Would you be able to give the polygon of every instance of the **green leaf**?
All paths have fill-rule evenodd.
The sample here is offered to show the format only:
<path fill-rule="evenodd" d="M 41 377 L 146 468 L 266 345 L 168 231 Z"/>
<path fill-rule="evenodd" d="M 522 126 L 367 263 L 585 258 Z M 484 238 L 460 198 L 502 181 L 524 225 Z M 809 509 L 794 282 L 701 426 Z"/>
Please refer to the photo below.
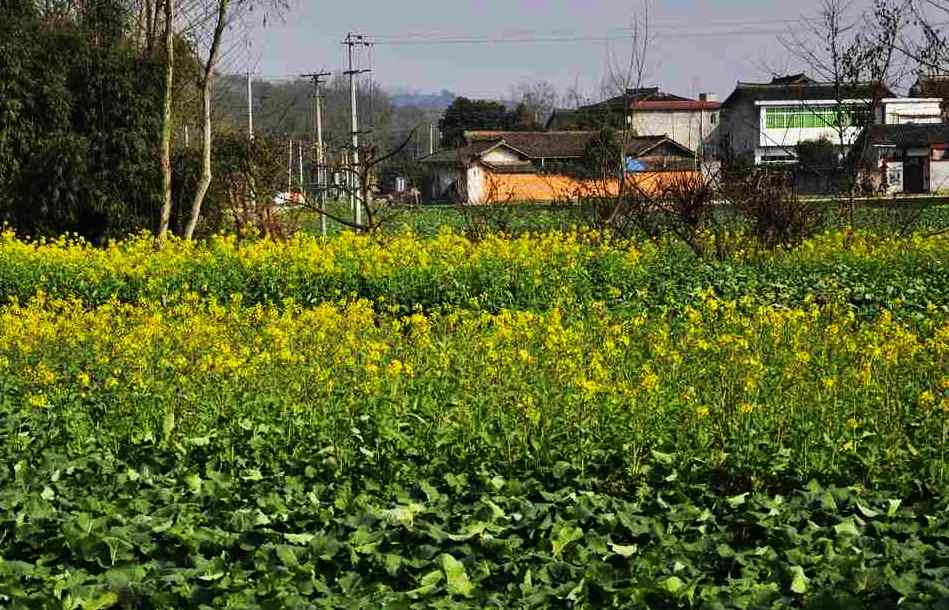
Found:
<path fill-rule="evenodd" d="M 166 444 L 169 441 L 176 425 L 176 420 L 174 407 L 169 403 L 165 410 L 162 426 L 163 439 Z"/>
<path fill-rule="evenodd" d="M 455 594 L 467 597 L 471 595 L 473 587 L 468 577 L 463 564 L 447 553 L 441 556 L 441 560 L 442 568 L 445 574 L 449 593 Z"/>
<path fill-rule="evenodd" d="M 727 499 L 728 504 L 733 508 L 737 508 L 745 504 L 747 498 L 749 494 L 748 492 L 731 497 Z"/>
<path fill-rule="evenodd" d="M 285 567 L 295 567 L 299 565 L 299 561 L 294 551 L 294 547 L 286 545 L 277 545 L 275 549 L 277 556 Z"/>
<path fill-rule="evenodd" d="M 625 558 L 627 558 L 635 554 L 638 550 L 638 546 L 634 544 L 632 545 L 620 545 L 615 543 L 611 543 L 610 547 L 613 552 Z"/>
<path fill-rule="evenodd" d="M 865 517 L 869 518 L 873 518 L 879 515 L 880 513 L 865 506 L 859 502 L 857 502 L 856 505 L 858 509 Z"/>
<path fill-rule="evenodd" d="M 897 513 L 903 501 L 899 499 L 888 499 L 888 505 L 887 516 L 890 518 L 894 517 Z"/>
<path fill-rule="evenodd" d="M 292 544 L 304 546 L 310 543 L 315 537 L 313 534 L 303 533 L 305 534 L 284 534 L 284 538 Z"/>
<path fill-rule="evenodd" d="M 791 588 L 792 592 L 801 595 L 805 594 L 808 589 L 809 580 L 806 576 L 802 567 L 800 566 L 790 566 L 791 578 Z"/>
<path fill-rule="evenodd" d="M 915 593 L 917 584 L 919 579 L 917 574 L 912 572 L 907 572 L 892 578 L 887 582 L 894 590 L 904 597 L 909 597 Z"/>
<path fill-rule="evenodd" d="M 119 598 L 117 594 L 113 592 L 107 592 L 92 600 L 82 602 L 82 610 L 103 610 L 113 606 L 119 602 Z"/>
<path fill-rule="evenodd" d="M 854 536 L 859 536 L 860 532 L 857 528 L 853 518 L 851 517 L 834 526 L 835 531 L 839 537 L 845 535 Z"/>
<path fill-rule="evenodd" d="M 198 475 L 193 473 L 186 476 L 184 480 L 193 493 L 197 494 L 201 494 L 202 482 L 202 478 Z"/>
<path fill-rule="evenodd" d="M 651 454 L 656 461 L 664 465 L 672 465 L 675 456 L 672 454 L 660 452 L 656 450 L 651 450 Z"/>
<path fill-rule="evenodd" d="M 399 555 L 393 554 L 386 554 L 384 562 L 387 573 L 392 576 L 396 575 L 403 562 L 403 558 Z"/>
<path fill-rule="evenodd" d="M 661 587 L 665 590 L 672 594 L 676 594 L 678 592 L 684 587 L 684 583 L 679 577 L 675 576 L 671 576 L 662 581 Z"/>
<path fill-rule="evenodd" d="M 567 546 L 583 537 L 583 530 L 578 527 L 572 527 L 566 526 L 560 528 L 555 539 L 552 542 L 552 550 L 554 556 L 559 558 Z"/>
<path fill-rule="evenodd" d="M 419 587 L 406 593 L 409 597 L 414 599 L 426 595 L 434 590 L 443 578 L 443 572 L 440 570 L 434 570 L 422 577 Z"/>
<path fill-rule="evenodd" d="M 424 510 L 424 506 L 414 503 L 406 506 L 400 506 L 395 508 L 382 511 L 382 518 L 392 524 L 398 524 L 409 528 L 413 525 L 415 516 Z"/>

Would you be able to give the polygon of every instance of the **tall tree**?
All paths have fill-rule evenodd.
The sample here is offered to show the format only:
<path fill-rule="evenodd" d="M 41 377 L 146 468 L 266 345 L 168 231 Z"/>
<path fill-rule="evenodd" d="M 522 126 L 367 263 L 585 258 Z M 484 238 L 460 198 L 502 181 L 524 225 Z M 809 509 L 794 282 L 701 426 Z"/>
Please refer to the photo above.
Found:
<path fill-rule="evenodd" d="M 204 0 L 198 4 L 199 17 L 196 28 L 200 35 L 201 30 L 210 31 L 207 39 L 202 71 L 198 81 L 201 89 L 202 113 L 202 167 L 201 176 L 192 203 L 190 215 L 184 231 L 184 238 L 192 239 L 200 217 L 202 206 L 213 177 L 212 168 L 212 147 L 213 143 L 212 122 L 212 105 L 213 87 L 218 71 L 221 58 L 221 46 L 225 31 L 235 19 L 249 15 L 256 8 L 261 15 L 265 26 L 270 16 L 282 14 L 288 7 L 288 0 Z M 205 19 L 200 18 L 201 14 L 207 15 Z"/>
<path fill-rule="evenodd" d="M 154 225 L 159 204 L 160 171 L 158 166 L 162 87 L 162 64 L 154 58 L 142 56 L 127 37 L 128 11 L 125 0 L 98 0 L 94 2 L 64 2 L 40 6 L 29 0 L 7 1 L 0 19 L 0 218 L 18 231 L 34 236 L 76 233 L 96 242 Z"/>
<path fill-rule="evenodd" d="M 211 107 L 212 83 L 220 55 L 220 46 L 227 23 L 231 4 L 230 0 L 215 0 L 216 8 L 211 39 L 208 50 L 200 85 L 201 90 L 203 114 L 202 143 L 202 167 L 201 176 L 192 203 L 190 216 L 184 232 L 185 239 L 192 239 L 200 214 L 203 202 L 211 183 L 212 175 L 212 140 Z"/>
<path fill-rule="evenodd" d="M 160 138 L 162 182 L 162 202 L 158 230 L 158 235 L 161 239 L 167 233 L 170 221 L 172 205 L 172 178 L 171 155 L 173 83 L 174 69 L 174 34 L 175 0 L 164 0 L 164 23 L 165 59 L 164 82 L 165 86 L 163 102 L 161 134 Z"/>
<path fill-rule="evenodd" d="M 456 147 L 464 144 L 464 131 L 469 130 L 500 130 L 507 129 L 510 125 L 510 116 L 505 106 L 499 102 L 484 100 L 473 100 L 463 97 L 457 97 L 445 112 L 439 124 L 442 134 L 442 144 L 447 147 Z"/>

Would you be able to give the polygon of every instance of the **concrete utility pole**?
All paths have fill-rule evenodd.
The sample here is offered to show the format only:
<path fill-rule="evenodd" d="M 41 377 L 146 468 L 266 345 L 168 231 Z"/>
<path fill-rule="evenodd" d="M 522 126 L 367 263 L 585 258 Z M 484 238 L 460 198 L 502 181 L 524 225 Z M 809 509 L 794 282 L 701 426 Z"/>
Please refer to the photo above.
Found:
<path fill-rule="evenodd" d="M 289 197 L 292 190 L 293 159 L 293 152 L 294 148 L 292 139 L 289 139 L 289 145 L 288 168 L 288 182 L 287 197 Z"/>
<path fill-rule="evenodd" d="M 429 155 L 434 154 L 435 150 L 435 127 L 434 123 L 429 123 Z"/>
<path fill-rule="evenodd" d="M 356 191 L 361 188 L 359 170 L 359 134 L 357 104 L 357 97 L 356 76 L 371 71 L 357 69 L 354 64 L 354 52 L 356 47 L 367 47 L 371 46 L 364 35 L 356 33 L 349 33 L 343 43 L 348 47 L 349 70 L 344 73 L 349 76 L 350 82 L 351 106 L 352 163 L 352 167 L 349 173 L 351 179 L 350 184 L 350 201 L 354 216 L 354 223 L 357 227 L 361 225 L 362 217 L 362 203 Z"/>
<path fill-rule="evenodd" d="M 253 114 L 252 83 L 252 74 L 248 71 L 246 75 L 247 99 L 248 134 L 250 140 L 254 140 Z"/>
<path fill-rule="evenodd" d="M 304 198 L 306 193 L 303 170 L 304 165 L 303 156 L 303 143 L 301 140 L 298 144 L 298 147 L 299 173 L 298 171 L 300 193 Z"/>
<path fill-rule="evenodd" d="M 322 123 L 322 99 L 321 86 L 323 78 L 331 76 L 330 72 L 319 72 L 302 75 L 302 77 L 312 79 L 315 91 L 315 120 L 317 144 L 316 151 L 316 179 L 319 202 L 321 234 L 325 237 L 327 233 L 326 204 L 326 178 Z"/>

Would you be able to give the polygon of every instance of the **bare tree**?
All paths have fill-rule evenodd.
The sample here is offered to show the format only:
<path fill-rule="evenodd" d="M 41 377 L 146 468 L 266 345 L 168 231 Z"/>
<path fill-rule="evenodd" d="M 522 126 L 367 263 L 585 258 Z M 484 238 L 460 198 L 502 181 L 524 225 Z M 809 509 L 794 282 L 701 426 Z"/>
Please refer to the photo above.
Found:
<path fill-rule="evenodd" d="M 201 208 L 212 179 L 212 167 L 211 163 L 212 145 L 211 104 L 212 84 L 220 54 L 220 48 L 224 31 L 227 25 L 231 0 L 213 0 L 216 7 L 210 43 L 208 47 L 200 84 L 202 92 L 203 123 L 202 138 L 202 172 L 192 204 L 190 216 L 184 232 L 184 238 L 190 240 L 193 236 L 200 214 Z"/>
<path fill-rule="evenodd" d="M 213 86 L 222 55 L 221 48 L 225 31 L 237 18 L 249 14 L 255 6 L 263 10 L 265 20 L 268 14 L 281 14 L 287 7 L 285 0 L 206 0 L 198 5 L 196 16 L 192 16 L 187 27 L 194 28 L 200 46 L 204 47 L 205 53 L 200 81 L 202 105 L 202 172 L 192 203 L 190 215 L 184 231 L 184 239 L 192 239 L 199 219 L 203 203 L 212 179 L 212 126 L 211 117 Z M 200 40 L 203 31 L 205 35 L 204 41 Z"/>
<path fill-rule="evenodd" d="M 654 41 L 652 34 L 651 27 L 653 8 L 651 0 L 641 0 L 639 6 L 634 12 L 630 25 L 629 52 L 624 58 L 620 59 L 610 51 L 607 56 L 607 68 L 602 87 L 604 95 L 623 95 L 629 89 L 642 87 L 650 61 L 649 50 Z"/>
<path fill-rule="evenodd" d="M 818 16 L 803 20 L 805 35 L 792 34 L 782 41 L 786 49 L 806 65 L 817 79 L 833 85 L 833 105 L 830 118 L 826 120 L 826 127 L 833 131 L 839 152 L 837 173 L 843 178 L 846 198 L 845 210 L 851 230 L 855 227 L 855 200 L 860 188 L 861 163 L 866 151 L 858 149 L 858 133 L 865 127 L 873 123 L 875 114 L 881 110 L 882 101 L 889 91 L 887 84 L 899 78 L 901 63 L 897 61 L 897 45 L 909 20 L 911 0 L 874 0 L 870 11 L 855 13 L 847 0 L 823 0 Z M 804 107 L 813 111 L 818 108 L 805 102 Z"/>
<path fill-rule="evenodd" d="M 398 213 L 398 209 L 390 198 L 375 196 L 376 184 L 378 171 L 381 166 L 401 154 L 414 139 L 419 127 L 415 127 L 392 151 L 381 153 L 375 145 L 359 146 L 359 165 L 351 163 L 352 155 L 346 154 L 340 155 L 335 162 L 330 161 L 325 168 L 328 175 L 337 174 L 343 176 L 342 184 L 335 187 L 345 192 L 344 200 L 352 195 L 365 213 L 360 222 L 333 213 L 320 204 L 319 193 L 308 193 L 302 205 L 311 210 L 357 232 L 374 233 L 388 223 Z"/>
<path fill-rule="evenodd" d="M 535 123 L 539 125 L 544 125 L 559 103 L 560 97 L 554 85 L 547 81 L 530 81 L 524 80 L 511 88 L 510 96 L 512 103 L 522 105 Z"/>

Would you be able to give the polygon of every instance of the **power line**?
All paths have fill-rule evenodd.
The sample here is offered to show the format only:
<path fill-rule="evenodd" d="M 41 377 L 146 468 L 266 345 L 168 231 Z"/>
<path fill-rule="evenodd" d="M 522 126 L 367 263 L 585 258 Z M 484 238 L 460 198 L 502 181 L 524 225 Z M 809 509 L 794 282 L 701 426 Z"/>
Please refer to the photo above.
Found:
<path fill-rule="evenodd" d="M 549 31 L 527 30 L 511 31 L 500 36 L 493 34 L 488 34 L 469 36 L 460 35 L 456 32 L 433 31 L 425 32 L 413 32 L 397 34 L 377 34 L 372 38 L 380 42 L 387 40 L 430 39 L 436 39 L 448 40 L 462 38 L 491 39 L 495 38 L 512 39 L 518 39 L 542 37 L 567 38 L 588 37 L 569 30 L 560 29 Z M 754 27 L 784 25 L 801 25 L 801 19 L 784 18 L 775 19 L 741 20 L 706 20 L 701 23 L 703 33 L 712 28 L 747 29 Z M 659 31 L 666 30 L 677 33 L 690 28 L 694 29 L 696 24 L 679 21 L 658 21 L 652 20 L 649 25 L 649 31 Z M 630 27 L 608 28 L 606 35 L 617 33 L 633 33 L 637 29 Z"/>
<path fill-rule="evenodd" d="M 525 44 L 558 43 L 579 43 L 588 42 L 601 43 L 613 41 L 625 41 L 630 39 L 629 35 L 607 34 L 603 35 L 561 36 L 499 37 L 477 38 L 479 37 L 432 39 L 381 39 L 375 40 L 374 44 L 386 46 L 466 45 Z M 696 31 L 692 32 L 680 31 L 654 35 L 654 38 L 673 38 L 677 39 L 690 38 L 714 38 L 740 36 L 773 36 L 787 33 L 786 29 L 776 29 L 713 31 Z"/>

